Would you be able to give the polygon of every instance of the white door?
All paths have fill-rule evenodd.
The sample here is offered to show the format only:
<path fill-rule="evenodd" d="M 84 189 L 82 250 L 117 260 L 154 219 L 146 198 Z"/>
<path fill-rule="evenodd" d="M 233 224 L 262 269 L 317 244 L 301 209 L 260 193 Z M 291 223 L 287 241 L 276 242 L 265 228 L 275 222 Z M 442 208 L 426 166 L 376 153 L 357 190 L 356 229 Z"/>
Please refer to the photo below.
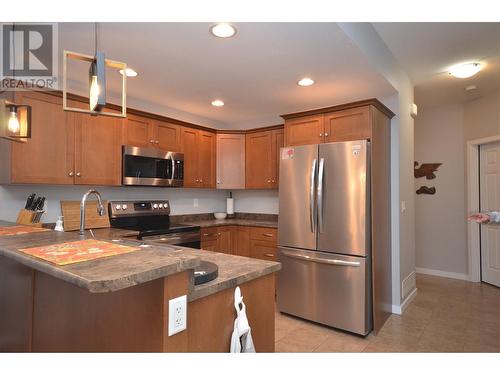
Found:
<path fill-rule="evenodd" d="M 482 212 L 493 211 L 500 211 L 500 142 L 480 146 L 480 204 Z M 490 225 L 481 225 L 481 267 L 482 281 L 495 285 L 500 287 L 500 225 L 496 224 Z"/>

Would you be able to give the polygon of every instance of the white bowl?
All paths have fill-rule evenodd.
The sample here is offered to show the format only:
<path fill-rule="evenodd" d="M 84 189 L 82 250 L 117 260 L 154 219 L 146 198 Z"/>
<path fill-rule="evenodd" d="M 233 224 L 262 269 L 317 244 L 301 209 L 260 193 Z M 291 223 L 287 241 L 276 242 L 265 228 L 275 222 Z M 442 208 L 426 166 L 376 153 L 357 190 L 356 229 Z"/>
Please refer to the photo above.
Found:
<path fill-rule="evenodd" d="M 219 212 L 215 213 L 214 212 L 214 217 L 217 219 L 225 219 L 227 217 L 227 213 Z"/>

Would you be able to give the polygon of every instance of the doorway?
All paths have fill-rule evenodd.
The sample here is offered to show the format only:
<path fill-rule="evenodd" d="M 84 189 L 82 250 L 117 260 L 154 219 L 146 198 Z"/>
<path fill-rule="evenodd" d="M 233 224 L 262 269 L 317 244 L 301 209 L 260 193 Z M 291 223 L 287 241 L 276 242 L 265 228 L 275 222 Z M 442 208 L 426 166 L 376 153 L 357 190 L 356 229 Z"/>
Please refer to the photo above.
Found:
<path fill-rule="evenodd" d="M 484 144 L 479 146 L 479 200 L 481 212 L 496 211 L 500 211 L 500 142 Z M 500 225 L 480 225 L 481 281 L 500 287 Z"/>

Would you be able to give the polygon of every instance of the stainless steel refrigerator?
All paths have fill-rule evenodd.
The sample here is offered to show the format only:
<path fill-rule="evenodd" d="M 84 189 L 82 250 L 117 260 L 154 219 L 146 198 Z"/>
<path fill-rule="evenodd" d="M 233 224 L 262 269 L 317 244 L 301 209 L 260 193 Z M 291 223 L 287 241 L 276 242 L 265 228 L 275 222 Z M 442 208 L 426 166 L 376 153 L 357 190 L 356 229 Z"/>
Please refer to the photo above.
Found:
<path fill-rule="evenodd" d="M 278 275 L 277 303 L 279 311 L 365 336 L 372 330 L 370 232 L 370 143 L 364 141 L 344 142 L 281 148 L 280 156 L 278 249 L 282 268 Z"/>

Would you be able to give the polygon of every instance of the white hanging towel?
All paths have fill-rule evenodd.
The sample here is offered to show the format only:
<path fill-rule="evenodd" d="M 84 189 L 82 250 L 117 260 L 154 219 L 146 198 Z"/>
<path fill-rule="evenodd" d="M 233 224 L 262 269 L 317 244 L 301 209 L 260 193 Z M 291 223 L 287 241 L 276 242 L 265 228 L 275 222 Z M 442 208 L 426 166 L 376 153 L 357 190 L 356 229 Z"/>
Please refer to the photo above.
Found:
<path fill-rule="evenodd" d="M 241 291 L 239 287 L 236 287 L 235 292 L 235 299 L 234 304 L 237 314 L 237 316 L 234 322 L 234 329 L 232 335 L 230 353 L 255 353 L 255 349 L 251 335 L 251 331 L 246 314 L 246 307 L 243 302 L 243 298 L 241 295 Z"/>

